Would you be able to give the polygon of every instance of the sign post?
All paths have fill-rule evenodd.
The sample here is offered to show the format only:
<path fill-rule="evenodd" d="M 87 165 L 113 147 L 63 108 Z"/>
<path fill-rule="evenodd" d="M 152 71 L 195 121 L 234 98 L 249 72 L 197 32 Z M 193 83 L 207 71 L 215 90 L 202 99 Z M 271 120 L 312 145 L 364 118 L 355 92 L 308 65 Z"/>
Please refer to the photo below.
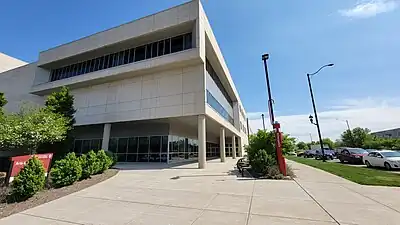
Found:
<path fill-rule="evenodd" d="M 279 168 L 280 172 L 285 176 L 287 175 L 286 169 L 286 165 L 285 160 L 282 153 L 282 145 L 283 139 L 282 134 L 280 131 L 280 124 L 277 122 L 276 121 L 273 125 L 275 135 L 276 139 L 276 149 L 277 161 Z"/>

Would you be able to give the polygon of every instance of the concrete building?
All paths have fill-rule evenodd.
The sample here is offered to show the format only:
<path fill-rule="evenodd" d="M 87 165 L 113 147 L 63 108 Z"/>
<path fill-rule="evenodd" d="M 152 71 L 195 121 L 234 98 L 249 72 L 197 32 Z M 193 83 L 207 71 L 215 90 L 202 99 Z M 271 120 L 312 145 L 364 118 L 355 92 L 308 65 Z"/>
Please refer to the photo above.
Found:
<path fill-rule="evenodd" d="M 75 98 L 76 119 L 74 152 L 80 153 L 102 148 L 117 153 L 120 162 L 166 162 L 171 163 L 189 160 L 198 160 L 200 168 L 205 168 L 207 158 L 220 157 L 223 162 L 226 156 L 234 157 L 243 155 L 243 146 L 247 144 L 246 113 L 200 1 L 194 0 L 160 12 L 39 53 L 39 61 L 0 74 L 0 91 L 5 93 L 10 103 L 5 107 L 10 111 L 18 110 L 17 104 L 24 100 L 42 105 L 46 96 L 64 86 L 69 87 Z"/>
<path fill-rule="evenodd" d="M 7 71 L 27 64 L 26 62 L 20 60 L 9 56 L 5 54 L 0 52 L 0 73 Z"/>
<path fill-rule="evenodd" d="M 370 133 L 373 135 L 378 137 L 387 138 L 400 138 L 400 128 L 396 128 L 394 129 L 393 129 L 381 131 Z"/>

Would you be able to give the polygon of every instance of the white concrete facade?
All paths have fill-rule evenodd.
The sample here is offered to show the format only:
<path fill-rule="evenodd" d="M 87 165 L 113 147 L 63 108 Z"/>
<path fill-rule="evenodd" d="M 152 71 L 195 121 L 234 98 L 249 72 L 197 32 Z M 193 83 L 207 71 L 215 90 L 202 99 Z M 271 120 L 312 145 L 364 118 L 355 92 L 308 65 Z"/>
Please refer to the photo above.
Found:
<path fill-rule="evenodd" d="M 41 105 L 47 95 L 63 86 L 68 86 L 75 98 L 76 118 L 76 126 L 89 126 L 105 124 L 103 137 L 109 139 L 115 132 L 113 124 L 118 123 L 147 121 L 167 124 L 167 135 L 180 135 L 198 140 L 199 153 L 198 151 L 199 169 L 206 166 L 205 155 L 206 142 L 220 144 L 220 128 L 224 129 L 223 135 L 227 137 L 237 136 L 239 156 L 243 155 L 243 146 L 248 144 L 245 112 L 234 84 L 200 1 L 195 0 L 102 32 L 39 53 L 39 61 L 0 75 L 0 92 L 4 92 L 10 102 L 8 107 L 9 111 L 17 111 L 17 105 L 22 101 L 30 101 Z M 191 32 L 191 48 L 160 56 L 96 71 L 51 81 L 52 70 L 104 55 L 183 34 Z M 210 62 L 218 77 L 218 82 L 231 103 L 232 121 L 228 121 L 209 100 L 207 95 L 209 74 L 206 69 L 206 61 Z M 108 140 L 102 139 L 102 148 L 108 149 Z M 5 80 L 7 78 L 7 85 L 3 85 Z M 224 98 L 220 93 L 219 99 Z"/>

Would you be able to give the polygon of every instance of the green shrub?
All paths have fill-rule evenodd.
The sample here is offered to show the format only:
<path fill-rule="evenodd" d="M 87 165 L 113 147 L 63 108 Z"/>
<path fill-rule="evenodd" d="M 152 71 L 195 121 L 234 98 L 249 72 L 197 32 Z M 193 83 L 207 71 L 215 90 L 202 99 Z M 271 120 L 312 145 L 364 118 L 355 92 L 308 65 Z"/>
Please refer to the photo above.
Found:
<path fill-rule="evenodd" d="M 41 161 L 35 157 L 32 157 L 23 168 L 13 181 L 11 185 L 11 196 L 13 200 L 18 201 L 22 201 L 27 199 L 31 197 L 36 193 L 44 188 L 45 182 L 45 170 Z"/>
<path fill-rule="evenodd" d="M 100 160 L 98 158 L 96 153 L 92 150 L 87 153 L 87 159 L 88 163 L 93 169 L 93 171 L 92 175 L 100 173 L 101 169 L 102 169 L 101 166 L 102 166 Z"/>
<path fill-rule="evenodd" d="M 251 157 L 249 157 L 249 162 L 251 166 L 255 173 L 262 175 L 260 176 L 264 175 L 269 167 L 277 165 L 276 161 L 275 156 L 269 155 L 264 149 L 260 149 L 257 153 L 256 151 L 255 154 Z"/>
<path fill-rule="evenodd" d="M 79 180 L 82 174 L 82 167 L 79 159 L 76 157 L 75 153 L 71 152 L 73 153 L 68 153 L 66 157 L 63 159 L 56 161 L 50 173 L 52 184 L 54 187 L 59 188 L 61 187 L 70 185 Z"/>
<path fill-rule="evenodd" d="M 118 159 L 116 154 L 110 151 L 105 151 L 105 152 L 107 155 L 112 161 L 112 163 L 110 167 L 112 167 L 117 163 Z"/>
<path fill-rule="evenodd" d="M 79 158 L 82 169 L 82 173 L 81 180 L 89 178 L 95 173 L 95 164 L 90 161 L 92 161 L 92 157 L 90 160 L 87 156 L 87 155 L 84 154 L 79 157 Z"/>
<path fill-rule="evenodd" d="M 100 164 L 100 168 L 99 173 L 102 173 L 106 170 L 110 168 L 113 163 L 113 159 L 108 156 L 104 150 L 101 150 L 97 152 L 97 158 Z"/>

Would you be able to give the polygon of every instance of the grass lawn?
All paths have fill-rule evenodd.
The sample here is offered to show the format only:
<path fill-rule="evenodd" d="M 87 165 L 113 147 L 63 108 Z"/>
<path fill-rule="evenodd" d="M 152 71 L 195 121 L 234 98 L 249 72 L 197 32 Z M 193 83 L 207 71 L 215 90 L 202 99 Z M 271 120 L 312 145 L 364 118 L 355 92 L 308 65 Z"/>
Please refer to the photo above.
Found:
<path fill-rule="evenodd" d="M 355 167 L 344 164 L 329 162 L 323 162 L 319 160 L 297 157 L 291 156 L 287 156 L 287 159 L 317 168 L 336 175 L 359 184 L 368 185 L 391 186 L 400 186 L 400 174 L 392 173 L 385 171 L 373 168 Z"/>

